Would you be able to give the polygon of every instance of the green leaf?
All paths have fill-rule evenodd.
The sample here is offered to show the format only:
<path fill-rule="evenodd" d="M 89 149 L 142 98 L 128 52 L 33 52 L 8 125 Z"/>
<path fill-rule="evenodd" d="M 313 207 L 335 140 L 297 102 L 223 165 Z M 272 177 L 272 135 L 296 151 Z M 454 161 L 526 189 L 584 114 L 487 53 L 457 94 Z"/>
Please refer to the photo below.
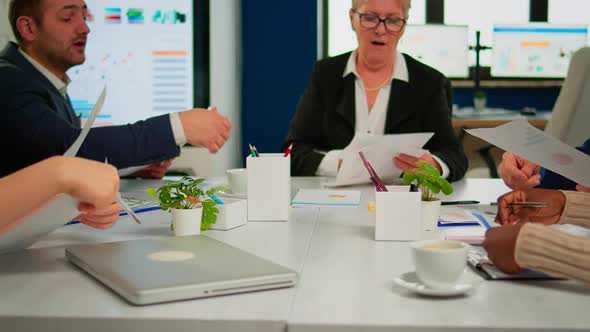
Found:
<path fill-rule="evenodd" d="M 146 191 L 148 195 L 154 199 L 156 198 L 157 193 L 155 189 L 150 187 L 149 189 L 148 187 Z"/>
<path fill-rule="evenodd" d="M 433 195 L 442 192 L 447 196 L 453 192 L 453 186 L 445 179 L 441 176 L 440 171 L 433 166 L 423 161 L 419 161 L 415 163 L 417 167 L 409 171 L 405 171 L 402 176 L 403 182 L 407 185 L 414 183 L 418 185 L 422 193 L 422 200 L 429 200 L 433 199 Z"/>

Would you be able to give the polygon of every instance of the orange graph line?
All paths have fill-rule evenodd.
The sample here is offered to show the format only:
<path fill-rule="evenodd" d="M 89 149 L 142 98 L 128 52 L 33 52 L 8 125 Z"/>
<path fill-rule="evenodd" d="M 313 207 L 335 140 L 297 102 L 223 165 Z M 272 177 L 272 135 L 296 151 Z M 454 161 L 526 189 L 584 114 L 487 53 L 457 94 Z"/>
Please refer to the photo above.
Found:
<path fill-rule="evenodd" d="M 521 48 L 532 47 L 538 47 L 549 48 L 550 46 L 550 42 L 546 41 L 525 41 L 521 42 Z"/>
<path fill-rule="evenodd" d="M 153 51 L 152 55 L 153 54 L 155 56 L 187 56 L 189 52 L 181 50 L 179 51 L 167 50 L 162 50 L 160 51 Z"/>

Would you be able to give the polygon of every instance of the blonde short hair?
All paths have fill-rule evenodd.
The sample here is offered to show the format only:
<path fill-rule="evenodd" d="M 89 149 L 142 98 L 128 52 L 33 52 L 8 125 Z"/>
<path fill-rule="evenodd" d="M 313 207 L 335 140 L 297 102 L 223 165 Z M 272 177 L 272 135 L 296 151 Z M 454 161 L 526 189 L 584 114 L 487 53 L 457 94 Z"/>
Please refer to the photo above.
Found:
<path fill-rule="evenodd" d="M 366 0 L 352 0 L 352 8 L 353 10 L 357 10 Z M 409 12 L 410 7 L 411 9 L 411 0 L 403 0 L 404 2 L 403 7 L 406 14 L 406 16 Z"/>

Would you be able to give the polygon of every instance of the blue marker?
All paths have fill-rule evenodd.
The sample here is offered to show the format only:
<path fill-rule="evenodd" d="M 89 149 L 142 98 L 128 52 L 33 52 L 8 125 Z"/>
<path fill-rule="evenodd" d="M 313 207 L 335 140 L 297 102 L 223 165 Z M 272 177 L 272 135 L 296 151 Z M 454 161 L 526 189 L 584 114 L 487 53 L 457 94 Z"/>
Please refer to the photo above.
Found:
<path fill-rule="evenodd" d="M 217 204 L 224 205 L 224 202 L 219 199 L 216 195 L 212 194 L 209 195 Z"/>

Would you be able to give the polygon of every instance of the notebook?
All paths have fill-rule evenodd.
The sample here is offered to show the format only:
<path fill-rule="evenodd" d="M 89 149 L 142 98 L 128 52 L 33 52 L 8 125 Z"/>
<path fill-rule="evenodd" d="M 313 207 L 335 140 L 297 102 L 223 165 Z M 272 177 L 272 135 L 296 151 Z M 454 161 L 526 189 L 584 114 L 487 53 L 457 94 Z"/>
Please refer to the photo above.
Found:
<path fill-rule="evenodd" d="M 343 190 L 329 190 L 307 189 L 300 189 L 292 201 L 292 206 L 297 207 L 359 207 L 361 196 L 361 191 Z"/>
<path fill-rule="evenodd" d="M 110 288 L 132 304 L 140 305 L 248 292 L 282 288 L 294 286 L 297 281 L 297 273 L 284 267 L 203 235 L 195 236 L 167 237 L 119 242 L 73 246 L 66 248 L 66 257 L 74 264 Z"/>
<path fill-rule="evenodd" d="M 551 279 L 558 279 L 538 271 L 530 270 L 526 269 L 519 273 L 515 274 L 507 274 L 497 269 L 488 258 L 485 249 L 481 247 L 472 247 L 468 254 L 468 265 L 476 272 L 485 279 L 490 280 L 525 280 L 540 279 L 544 280 Z"/>

